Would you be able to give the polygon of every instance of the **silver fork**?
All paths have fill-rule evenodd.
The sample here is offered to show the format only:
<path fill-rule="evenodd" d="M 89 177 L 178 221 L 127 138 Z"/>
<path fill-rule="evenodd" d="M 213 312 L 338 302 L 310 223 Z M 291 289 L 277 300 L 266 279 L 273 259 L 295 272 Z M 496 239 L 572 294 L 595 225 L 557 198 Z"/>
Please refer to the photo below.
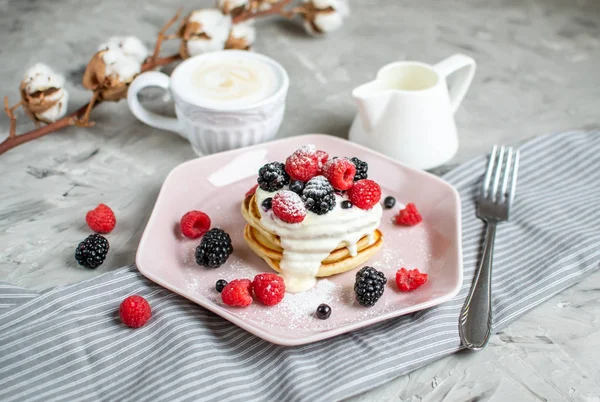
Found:
<path fill-rule="evenodd" d="M 507 221 L 512 203 L 515 195 L 519 160 L 519 150 L 515 151 L 509 147 L 500 147 L 494 146 L 490 156 L 480 194 L 477 201 L 477 217 L 486 222 L 486 230 L 482 258 L 471 288 L 461 312 L 459 320 L 459 332 L 461 340 L 464 346 L 472 350 L 479 350 L 485 347 L 490 337 L 492 322 L 492 307 L 491 288 L 492 266 L 496 227 L 499 222 Z"/>

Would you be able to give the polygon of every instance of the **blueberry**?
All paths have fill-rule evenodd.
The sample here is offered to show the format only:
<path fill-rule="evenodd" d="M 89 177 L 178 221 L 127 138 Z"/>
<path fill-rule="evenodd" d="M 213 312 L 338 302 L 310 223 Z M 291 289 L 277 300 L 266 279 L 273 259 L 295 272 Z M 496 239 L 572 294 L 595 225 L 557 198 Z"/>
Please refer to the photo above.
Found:
<path fill-rule="evenodd" d="M 342 200 L 341 207 L 343 209 L 347 209 L 352 208 L 353 204 L 349 201 L 348 200 L 344 200 L 343 202 Z"/>
<path fill-rule="evenodd" d="M 318 318 L 324 320 L 329 318 L 331 314 L 331 308 L 329 305 L 325 304 L 321 304 L 317 307 L 316 312 L 317 319 Z"/>
<path fill-rule="evenodd" d="M 395 197 L 389 196 L 384 199 L 384 207 L 388 209 L 393 208 L 396 203 Z"/>
<path fill-rule="evenodd" d="M 262 203 L 262 207 L 266 210 L 268 210 L 272 208 L 272 198 L 270 197 L 268 198 L 266 198 Z"/>
<path fill-rule="evenodd" d="M 215 288 L 217 292 L 221 293 L 224 288 L 228 283 L 227 281 L 223 279 L 219 279 L 216 283 Z"/>
<path fill-rule="evenodd" d="M 290 191 L 292 191 L 300 195 L 301 195 L 304 188 L 304 184 L 302 181 L 296 180 L 297 181 L 292 181 L 292 182 L 289 186 Z"/>

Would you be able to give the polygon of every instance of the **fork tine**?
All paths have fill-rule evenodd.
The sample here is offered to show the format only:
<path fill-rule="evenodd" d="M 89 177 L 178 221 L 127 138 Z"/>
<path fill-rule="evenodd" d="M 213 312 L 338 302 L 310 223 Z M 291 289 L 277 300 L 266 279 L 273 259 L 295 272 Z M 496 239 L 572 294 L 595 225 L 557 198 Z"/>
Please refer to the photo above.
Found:
<path fill-rule="evenodd" d="M 503 159 L 505 151 L 505 147 L 501 146 L 495 171 L 493 180 L 493 184 L 489 198 L 493 202 L 495 202 L 501 176 L 503 172 Z"/>
<path fill-rule="evenodd" d="M 506 166 L 504 170 L 502 187 L 501 192 L 498 198 L 499 202 L 503 201 L 504 196 L 508 199 L 507 193 L 509 177 L 511 172 L 511 168 L 513 156 L 514 151 L 512 147 L 508 147 L 508 151 L 507 155 Z"/>
<path fill-rule="evenodd" d="M 507 194 L 509 206 L 513 201 L 515 196 L 517 180 L 518 171 L 519 163 L 520 152 L 518 149 L 515 154 L 514 163 L 514 167 L 512 173 L 510 188 L 509 193 Z"/>
<path fill-rule="evenodd" d="M 482 197 L 487 197 L 487 193 L 488 193 L 491 176 L 493 171 L 496 158 L 497 151 L 497 147 L 498 146 L 494 145 L 491 152 L 486 170 L 485 177 L 483 181 L 482 188 Z"/>

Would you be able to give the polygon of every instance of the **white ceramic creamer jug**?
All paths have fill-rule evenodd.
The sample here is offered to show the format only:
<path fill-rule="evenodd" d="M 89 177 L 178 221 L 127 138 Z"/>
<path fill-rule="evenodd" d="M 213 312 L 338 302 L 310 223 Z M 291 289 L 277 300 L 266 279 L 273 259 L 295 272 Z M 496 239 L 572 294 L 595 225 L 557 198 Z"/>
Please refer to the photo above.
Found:
<path fill-rule="evenodd" d="M 358 107 L 358 113 L 350 130 L 350 140 L 378 151 L 412 167 L 420 169 L 429 169 L 443 164 L 454 156 L 458 148 L 458 139 L 453 115 L 459 106 L 467 91 L 474 76 L 476 65 L 475 61 L 466 55 L 456 54 L 433 66 L 418 62 L 411 61 L 391 63 L 380 69 L 375 80 L 355 88 L 352 93 Z M 456 72 L 456 76 L 449 89 L 445 79 Z"/>

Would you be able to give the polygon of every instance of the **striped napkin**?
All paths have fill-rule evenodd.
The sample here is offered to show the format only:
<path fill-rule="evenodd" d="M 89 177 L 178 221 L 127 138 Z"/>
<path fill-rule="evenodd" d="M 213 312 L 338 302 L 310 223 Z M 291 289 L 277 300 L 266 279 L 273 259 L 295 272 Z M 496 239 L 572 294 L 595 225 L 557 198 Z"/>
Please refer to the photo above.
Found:
<path fill-rule="evenodd" d="M 97 400 L 140 401 L 144 400 L 293 401 L 338 400 L 374 387 L 460 349 L 457 320 L 477 265 L 484 225 L 475 218 L 474 200 L 486 163 L 485 157 L 480 157 L 457 168 L 444 177 L 460 191 L 462 200 L 464 263 L 464 283 L 458 296 L 445 304 L 317 343 L 296 347 L 281 347 L 264 341 L 169 291 L 148 281 L 133 267 L 123 268 L 90 280 L 37 293 L 7 284 L 0 284 L 0 401 L 34 401 Z M 499 330 L 526 312 L 599 268 L 600 220 L 600 176 L 597 171 L 600 151 L 600 131 L 590 132 L 570 132 L 539 138 L 521 147 L 521 165 L 517 194 L 510 223 L 499 225 L 494 258 L 493 294 L 494 332 Z M 145 296 L 153 307 L 154 317 L 145 327 L 133 331 L 120 324 L 116 313 L 122 298 L 134 293 Z"/>

